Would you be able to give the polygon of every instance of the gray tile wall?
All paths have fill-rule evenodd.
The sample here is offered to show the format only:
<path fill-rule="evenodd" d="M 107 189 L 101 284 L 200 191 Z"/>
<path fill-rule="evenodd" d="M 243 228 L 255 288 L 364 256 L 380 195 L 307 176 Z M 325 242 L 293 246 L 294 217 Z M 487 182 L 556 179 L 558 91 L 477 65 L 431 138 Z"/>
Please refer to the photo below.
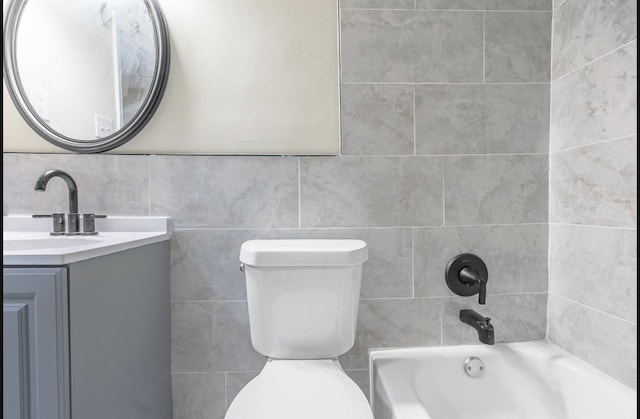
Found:
<path fill-rule="evenodd" d="M 584 359 L 630 387 L 637 388 L 637 59 L 637 0 L 608 1 L 602 0 L 556 0 L 554 5 L 550 136 L 549 241 L 549 339 Z"/>
<path fill-rule="evenodd" d="M 549 92 L 551 0 L 498 0 L 445 2 L 436 0 L 343 0 L 341 16 L 343 157 L 283 157 L 64 155 L 3 154 L 3 213 L 65 210 L 65 187 L 53 183 L 47 193 L 34 193 L 32 183 L 43 170 L 53 167 L 68 170 L 79 182 L 81 208 L 110 214 L 169 215 L 177 227 L 171 244 L 172 362 L 175 418 L 221 418 L 234 396 L 261 368 L 265 360 L 251 348 L 243 277 L 237 266 L 240 243 L 250 238 L 361 238 L 370 245 L 370 259 L 365 266 L 355 347 L 340 359 L 348 374 L 367 391 L 367 357 L 369 348 L 478 343 L 476 331 L 458 321 L 459 308 L 470 307 L 495 320 L 497 342 L 544 339 L 547 307 L 547 247 Z M 475 252 L 487 262 L 489 273 L 487 305 L 478 307 L 476 297 L 454 297 L 445 285 L 443 271 L 449 259 L 462 252 Z"/>

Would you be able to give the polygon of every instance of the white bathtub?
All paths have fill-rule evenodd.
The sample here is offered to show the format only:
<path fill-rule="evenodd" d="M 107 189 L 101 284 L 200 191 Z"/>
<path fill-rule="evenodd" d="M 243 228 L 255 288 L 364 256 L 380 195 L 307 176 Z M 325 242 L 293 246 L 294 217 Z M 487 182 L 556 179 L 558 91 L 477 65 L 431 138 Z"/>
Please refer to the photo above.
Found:
<path fill-rule="evenodd" d="M 522 342 L 509 344 L 456 346 L 372 351 L 370 358 L 371 384 L 371 398 L 375 419 L 628 419 L 635 419 L 637 412 L 636 391 L 621 384 L 583 361 L 554 345 L 546 342 Z M 469 357 L 478 357 L 484 366 L 480 376 L 474 378 L 465 373 L 464 362 Z M 481 368 L 475 363 L 473 370 L 477 372 Z"/>

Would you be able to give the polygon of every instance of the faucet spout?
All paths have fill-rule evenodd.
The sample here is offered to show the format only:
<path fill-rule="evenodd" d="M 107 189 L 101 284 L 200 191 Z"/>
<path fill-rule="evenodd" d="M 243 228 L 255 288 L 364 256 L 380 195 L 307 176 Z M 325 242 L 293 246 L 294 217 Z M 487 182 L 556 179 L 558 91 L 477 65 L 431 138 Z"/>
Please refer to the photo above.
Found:
<path fill-rule="evenodd" d="M 485 344 L 492 345 L 494 344 L 494 327 L 490 322 L 490 318 L 482 316 L 473 310 L 468 309 L 460 310 L 460 320 L 464 323 L 468 324 L 476 329 L 480 341 Z"/>
<path fill-rule="evenodd" d="M 36 181 L 34 189 L 37 191 L 45 191 L 48 183 L 53 177 L 59 177 L 64 180 L 68 188 L 69 200 L 69 213 L 74 214 L 78 214 L 78 189 L 75 181 L 69 174 L 61 170 L 55 169 L 45 171 Z"/>

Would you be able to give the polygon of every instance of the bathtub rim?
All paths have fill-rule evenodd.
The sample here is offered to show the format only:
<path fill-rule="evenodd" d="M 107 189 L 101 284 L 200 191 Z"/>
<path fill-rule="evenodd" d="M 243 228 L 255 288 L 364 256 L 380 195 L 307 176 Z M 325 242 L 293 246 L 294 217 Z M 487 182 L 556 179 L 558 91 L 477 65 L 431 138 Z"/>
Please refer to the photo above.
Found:
<path fill-rule="evenodd" d="M 536 351 L 536 356 L 541 351 L 564 356 L 573 363 L 577 363 L 608 383 L 620 389 L 622 393 L 628 394 L 632 399 L 637 401 L 637 389 L 628 386 L 612 377 L 596 367 L 547 339 L 516 342 L 502 342 L 494 345 L 474 344 L 450 345 L 441 346 L 419 347 L 373 348 L 369 350 L 369 401 L 375 418 L 376 412 L 375 401 L 376 397 L 374 384 L 377 370 L 376 363 L 382 360 L 405 360 L 452 350 L 459 351 L 467 351 L 479 350 L 486 351 L 496 347 L 506 347 L 519 352 Z"/>

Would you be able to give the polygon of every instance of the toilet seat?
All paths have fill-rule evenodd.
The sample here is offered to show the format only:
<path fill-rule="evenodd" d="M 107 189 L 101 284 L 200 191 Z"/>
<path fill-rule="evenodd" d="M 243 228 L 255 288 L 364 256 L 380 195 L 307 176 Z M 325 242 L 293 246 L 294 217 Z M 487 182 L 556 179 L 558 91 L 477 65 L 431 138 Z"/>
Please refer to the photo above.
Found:
<path fill-rule="evenodd" d="M 228 410 L 224 419 L 373 419 L 372 412 L 365 396 L 355 382 L 346 375 L 337 360 L 328 359 L 314 360 L 274 360 L 270 359 L 259 375 L 247 384 L 235 398 Z"/>

